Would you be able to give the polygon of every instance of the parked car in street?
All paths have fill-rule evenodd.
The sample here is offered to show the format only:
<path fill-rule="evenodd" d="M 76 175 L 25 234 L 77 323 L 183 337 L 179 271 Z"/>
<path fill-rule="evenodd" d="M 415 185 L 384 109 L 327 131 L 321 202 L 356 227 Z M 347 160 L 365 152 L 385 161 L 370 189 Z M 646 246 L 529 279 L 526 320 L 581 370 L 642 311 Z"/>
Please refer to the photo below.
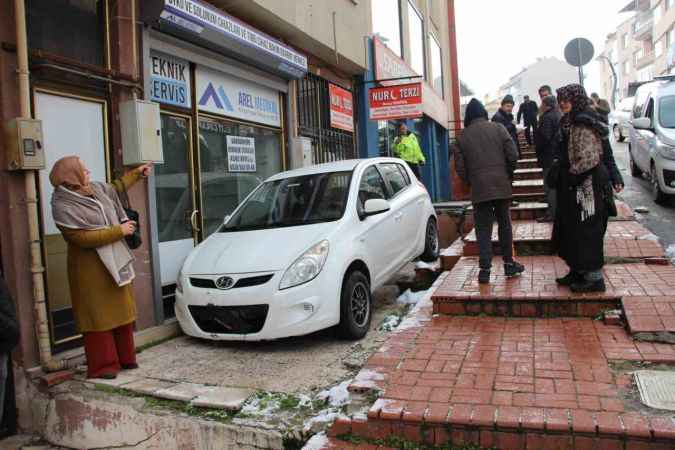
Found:
<path fill-rule="evenodd" d="M 618 142 L 624 142 L 629 135 L 629 123 L 635 98 L 633 97 L 627 97 L 620 101 L 615 110 L 612 111 L 609 116 L 609 121 L 610 129 L 613 131 L 614 137 Z"/>
<path fill-rule="evenodd" d="M 675 195 L 675 76 L 659 78 L 655 81 L 641 86 L 637 91 L 632 116 L 629 147 L 631 174 L 636 177 L 646 173 L 651 181 L 653 198 L 658 204 L 666 201 L 668 196 Z"/>
<path fill-rule="evenodd" d="M 351 160 L 313 166 L 278 174 L 269 178 L 250 194 L 217 231 L 195 248 L 187 258 L 178 277 L 175 309 L 177 319 L 186 334 L 204 339 L 257 341 L 302 335 L 334 326 L 343 338 L 359 339 L 368 332 L 372 314 L 372 292 L 391 278 L 416 257 L 428 262 L 438 259 L 439 247 L 436 215 L 428 192 L 402 160 L 393 158 L 375 158 L 364 160 Z"/>

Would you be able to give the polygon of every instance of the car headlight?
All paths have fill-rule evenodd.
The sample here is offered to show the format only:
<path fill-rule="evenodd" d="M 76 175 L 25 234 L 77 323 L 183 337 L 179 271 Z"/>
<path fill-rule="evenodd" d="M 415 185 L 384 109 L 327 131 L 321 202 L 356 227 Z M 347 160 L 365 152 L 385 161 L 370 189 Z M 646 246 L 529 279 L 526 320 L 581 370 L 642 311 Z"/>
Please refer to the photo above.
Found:
<path fill-rule="evenodd" d="M 280 283 L 279 290 L 286 289 L 306 283 L 315 278 L 321 271 L 327 258 L 329 250 L 329 241 L 323 240 L 312 247 L 296 260 L 286 271 Z"/>
<path fill-rule="evenodd" d="M 182 271 L 182 267 L 179 271 L 176 281 L 176 291 L 182 293 L 183 291 L 182 278 L 183 276 Z"/>
<path fill-rule="evenodd" d="M 664 158 L 672 160 L 675 160 L 675 147 L 668 145 L 664 144 L 660 144 L 659 146 L 658 144 L 658 151 L 660 155 Z"/>

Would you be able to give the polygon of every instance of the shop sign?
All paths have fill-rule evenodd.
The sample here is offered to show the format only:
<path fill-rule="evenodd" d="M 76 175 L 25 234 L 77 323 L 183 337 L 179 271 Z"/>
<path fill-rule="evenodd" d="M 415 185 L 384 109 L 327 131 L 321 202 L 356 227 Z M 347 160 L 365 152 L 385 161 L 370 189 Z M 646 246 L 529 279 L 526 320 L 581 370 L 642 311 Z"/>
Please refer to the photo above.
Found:
<path fill-rule="evenodd" d="M 416 78 L 405 79 L 403 77 L 419 75 L 403 60 L 399 57 L 391 50 L 378 38 L 373 37 L 375 73 L 376 80 L 384 80 L 396 78 L 403 78 L 402 80 L 388 81 L 383 81 L 379 83 L 384 86 L 390 86 L 398 84 L 414 82 Z"/>
<path fill-rule="evenodd" d="M 204 67 L 198 66 L 196 72 L 196 97 L 199 109 L 203 111 L 258 123 L 277 127 L 281 127 L 281 107 L 278 91 Z"/>
<path fill-rule="evenodd" d="M 150 97 L 152 101 L 181 107 L 190 108 L 191 104 L 190 88 L 191 84 L 190 79 L 190 69 L 187 61 L 157 52 L 151 50 L 150 55 Z"/>
<path fill-rule="evenodd" d="M 307 57 L 277 40 L 200 0 L 143 0 L 142 5 L 142 19 L 153 24 L 158 22 L 161 30 L 165 26 L 169 32 L 184 35 L 188 38 L 195 37 L 211 46 L 215 46 L 237 57 L 244 59 L 253 64 L 260 65 L 291 78 L 301 78 L 308 70 Z"/>
<path fill-rule="evenodd" d="M 226 136 L 228 163 L 228 172 L 256 172 L 256 165 L 255 142 L 254 138 L 249 137 L 231 136 Z"/>
<path fill-rule="evenodd" d="M 352 93 L 349 91 L 331 83 L 329 84 L 330 106 L 330 115 L 331 127 L 340 129 L 351 132 L 354 132 L 353 115 L 353 106 Z"/>
<path fill-rule="evenodd" d="M 370 120 L 386 120 L 406 118 L 422 117 L 423 113 L 422 104 L 422 83 L 409 83 L 400 85 L 376 88 L 371 88 L 369 92 Z"/>

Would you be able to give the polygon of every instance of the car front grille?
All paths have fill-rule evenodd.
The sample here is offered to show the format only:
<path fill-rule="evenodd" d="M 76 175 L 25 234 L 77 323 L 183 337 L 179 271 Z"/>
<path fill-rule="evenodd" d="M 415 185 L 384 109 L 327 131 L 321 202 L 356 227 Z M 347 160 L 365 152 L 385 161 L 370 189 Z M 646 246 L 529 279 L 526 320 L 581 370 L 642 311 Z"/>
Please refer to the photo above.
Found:
<path fill-rule="evenodd" d="M 250 334 L 259 332 L 263 327 L 265 323 L 270 305 L 228 306 L 221 306 L 209 305 L 203 306 L 189 305 L 188 308 L 190 313 L 198 326 L 203 332 L 219 334 Z"/>
<path fill-rule="evenodd" d="M 265 284 L 273 278 L 273 273 L 268 275 L 264 275 L 244 278 L 239 279 L 232 287 L 231 289 L 239 288 L 256 286 Z M 215 282 L 215 280 L 202 278 L 190 277 L 190 284 L 194 287 L 200 288 L 217 289 Z"/>
<path fill-rule="evenodd" d="M 664 168 L 663 172 L 664 184 L 668 187 L 675 187 L 672 183 L 675 182 L 675 171 L 669 170 L 665 170 Z"/>

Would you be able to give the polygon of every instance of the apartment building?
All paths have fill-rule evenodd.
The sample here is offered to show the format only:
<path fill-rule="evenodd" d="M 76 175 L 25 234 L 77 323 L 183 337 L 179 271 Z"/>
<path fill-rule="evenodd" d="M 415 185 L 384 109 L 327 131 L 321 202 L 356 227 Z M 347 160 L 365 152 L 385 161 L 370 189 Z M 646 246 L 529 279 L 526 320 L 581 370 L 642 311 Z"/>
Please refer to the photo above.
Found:
<path fill-rule="evenodd" d="M 607 36 L 603 53 L 601 68 L 602 87 L 604 98 L 619 100 L 632 94 L 631 83 L 647 82 L 657 76 L 673 73 L 672 57 L 675 46 L 675 0 L 635 0 L 628 3 L 619 13 L 630 14 L 628 18 L 619 25 L 616 30 Z M 613 74 L 607 60 L 613 64 L 617 77 L 617 87 L 614 93 L 612 91 L 614 84 Z"/>

